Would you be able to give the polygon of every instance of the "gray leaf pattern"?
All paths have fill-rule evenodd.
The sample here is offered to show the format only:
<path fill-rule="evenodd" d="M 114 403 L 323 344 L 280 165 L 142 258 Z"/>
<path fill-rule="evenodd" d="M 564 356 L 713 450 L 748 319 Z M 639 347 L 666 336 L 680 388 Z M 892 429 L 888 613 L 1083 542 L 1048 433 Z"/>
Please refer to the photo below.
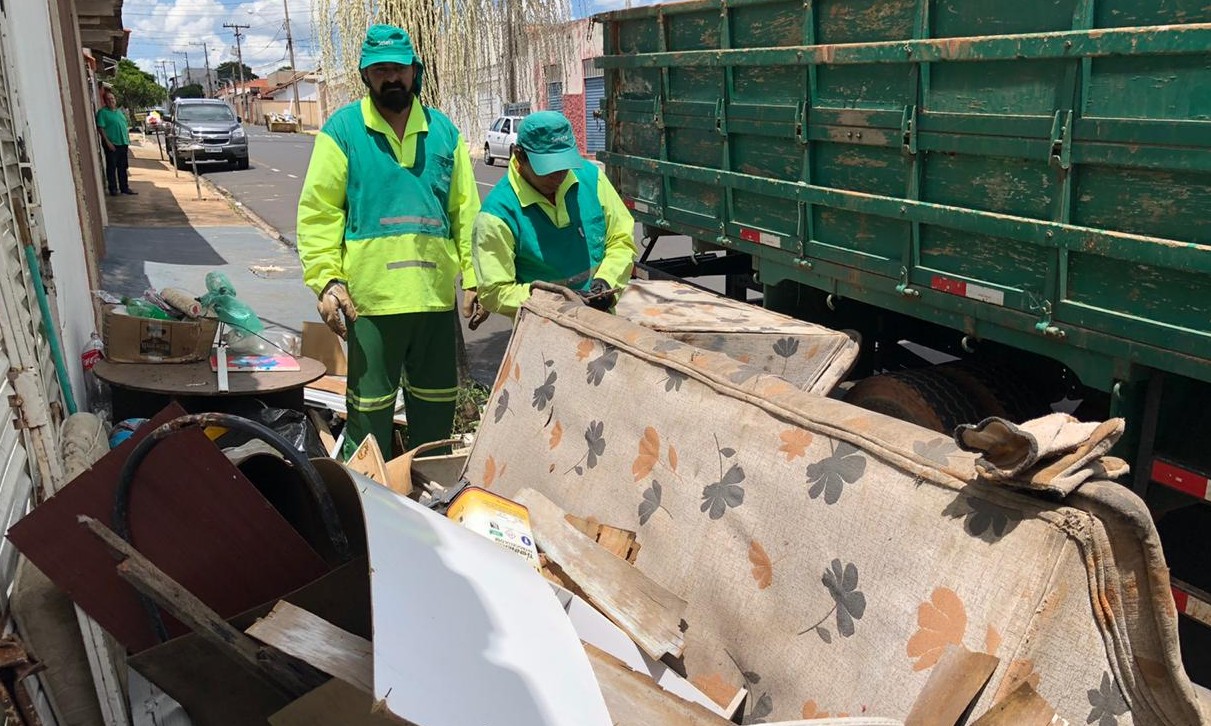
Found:
<path fill-rule="evenodd" d="M 768 692 L 764 692 L 757 700 L 749 714 L 743 721 L 744 724 L 764 724 L 766 718 L 773 712 L 772 698 Z"/>
<path fill-rule="evenodd" d="M 834 558 L 829 569 L 825 570 L 821 581 L 835 602 L 836 622 L 838 633 L 843 637 L 851 637 L 855 631 L 854 621 L 863 617 L 866 605 L 865 595 L 857 589 L 858 581 L 858 571 L 856 565 L 849 563 L 842 564 L 841 560 Z"/>
<path fill-rule="evenodd" d="M 671 393 L 674 390 L 680 391 L 682 383 L 688 379 L 687 375 L 670 368 L 665 368 L 666 376 L 664 390 Z"/>
<path fill-rule="evenodd" d="M 547 376 L 544 383 L 535 389 L 533 393 L 532 406 L 539 411 L 543 411 L 553 398 L 555 391 L 554 385 L 558 374 L 554 371 L 550 371 Z"/>
<path fill-rule="evenodd" d="M 943 510 L 943 514 L 953 519 L 964 518 L 964 530 L 970 535 L 989 543 L 994 543 L 1012 531 L 1022 520 L 1021 512 L 1001 506 L 980 497 L 959 495 Z"/>
<path fill-rule="evenodd" d="M 745 478 L 744 470 L 737 464 L 733 464 L 723 475 L 720 480 L 704 487 L 702 495 L 702 502 L 700 510 L 707 513 L 712 520 L 720 519 L 728 508 L 739 507 L 743 502 L 745 493 L 744 488 L 739 485 Z"/>
<path fill-rule="evenodd" d="M 660 508 L 662 499 L 662 488 L 658 481 L 653 479 L 651 486 L 643 492 L 643 498 L 638 508 L 639 520 L 640 525 L 644 525 L 656 511 Z"/>
<path fill-rule="evenodd" d="M 605 449 L 604 426 L 604 422 L 598 421 L 591 421 L 586 430 L 584 437 L 588 446 L 587 465 L 589 469 L 595 468 L 598 462 L 598 458 L 604 454 Z"/>
<path fill-rule="evenodd" d="M 824 502 L 830 505 L 835 504 L 842 494 L 845 485 L 854 483 L 864 474 L 867 462 L 856 447 L 846 442 L 841 442 L 829 457 L 810 465 L 806 469 L 807 482 L 813 485 L 809 491 L 809 496 L 814 499 L 823 494 Z"/>
<path fill-rule="evenodd" d="M 509 401 L 510 395 L 509 390 L 506 388 L 500 391 L 498 398 L 497 404 L 494 411 L 494 422 L 499 423 L 509 409 Z"/>
<path fill-rule="evenodd" d="M 1128 710 L 1128 706 L 1114 681 L 1110 677 L 1109 673 L 1103 672 L 1100 687 L 1096 690 L 1088 690 L 1087 697 L 1092 708 L 1087 719 L 1087 724 L 1097 724 L 1097 726 L 1118 726 L 1118 716 L 1125 714 Z"/>
<path fill-rule="evenodd" d="M 617 349 L 610 345 L 606 345 L 603 354 L 588 363 L 586 377 L 587 383 L 596 386 L 600 385 L 606 373 L 614 368 L 618 359 L 618 353 Z"/>
<path fill-rule="evenodd" d="M 949 455 L 957 452 L 957 448 L 952 441 L 940 438 L 929 441 L 917 441 L 913 443 L 913 448 L 914 452 L 923 458 L 932 461 L 941 465 L 947 465 Z"/>
<path fill-rule="evenodd" d="M 776 341 L 773 345 L 773 349 L 776 355 L 782 358 L 790 358 L 798 352 L 800 344 L 799 339 L 791 337 L 784 337 Z"/>

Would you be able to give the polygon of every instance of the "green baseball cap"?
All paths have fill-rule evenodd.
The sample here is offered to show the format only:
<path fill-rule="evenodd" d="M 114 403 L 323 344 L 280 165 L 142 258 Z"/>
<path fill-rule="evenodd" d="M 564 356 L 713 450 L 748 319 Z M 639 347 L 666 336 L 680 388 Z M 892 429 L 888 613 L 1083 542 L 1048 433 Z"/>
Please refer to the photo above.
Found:
<path fill-rule="evenodd" d="M 411 65 L 417 58 L 410 37 L 407 32 L 398 27 L 384 24 L 376 24 L 369 27 L 361 49 L 360 69 L 379 63 L 396 63 L 402 65 Z"/>
<path fill-rule="evenodd" d="M 584 163 L 578 150 L 572 127 L 568 119 L 560 113 L 552 111 L 541 111 L 525 116 L 518 129 L 517 144 L 526 151 L 527 158 L 535 173 L 542 176 L 579 167 Z"/>

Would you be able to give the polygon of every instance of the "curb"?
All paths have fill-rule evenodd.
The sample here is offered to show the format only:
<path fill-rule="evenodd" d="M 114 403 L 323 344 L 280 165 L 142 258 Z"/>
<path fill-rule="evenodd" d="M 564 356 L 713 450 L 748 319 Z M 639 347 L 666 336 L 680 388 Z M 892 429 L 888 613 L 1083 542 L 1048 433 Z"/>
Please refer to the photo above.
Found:
<path fill-rule="evenodd" d="M 284 236 L 272 225 L 241 202 L 237 200 L 233 194 L 218 184 L 204 177 L 199 177 L 202 183 L 212 189 L 227 201 L 237 213 L 268 236 L 282 244 L 292 249 L 296 247 L 295 243 Z"/>

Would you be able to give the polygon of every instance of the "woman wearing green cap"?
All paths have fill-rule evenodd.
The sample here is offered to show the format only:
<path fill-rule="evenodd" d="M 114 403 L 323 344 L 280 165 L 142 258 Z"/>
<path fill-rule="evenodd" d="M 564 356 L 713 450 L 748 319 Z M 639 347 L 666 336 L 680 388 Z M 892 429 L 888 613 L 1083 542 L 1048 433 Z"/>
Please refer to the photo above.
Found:
<path fill-rule="evenodd" d="M 570 122 L 559 112 L 543 111 L 525 117 L 519 127 L 515 150 L 506 177 L 501 179 L 485 199 L 474 229 L 473 257 L 479 288 L 479 302 L 489 311 L 512 316 L 530 295 L 530 283 L 538 281 L 558 283 L 580 292 L 589 305 L 606 311 L 614 307 L 615 291 L 627 285 L 635 260 L 634 220 L 606 176 L 579 154 Z"/>
<path fill-rule="evenodd" d="M 299 202 L 297 242 L 306 284 L 319 296 L 318 308 L 326 324 L 349 342 L 346 457 L 371 433 L 382 451 L 391 455 L 393 412 L 399 385 L 403 385 L 408 421 L 408 445 L 413 447 L 450 436 L 457 390 L 455 351 L 455 281 L 461 272 L 464 291 L 464 315 L 469 315 L 475 292 L 475 278 L 471 263 L 471 231 L 479 203 L 467 145 L 446 115 L 419 103 L 424 69 L 405 30 L 389 25 L 373 25 L 368 31 L 361 50 L 360 70 L 369 95 L 335 112 L 317 137 Z"/>

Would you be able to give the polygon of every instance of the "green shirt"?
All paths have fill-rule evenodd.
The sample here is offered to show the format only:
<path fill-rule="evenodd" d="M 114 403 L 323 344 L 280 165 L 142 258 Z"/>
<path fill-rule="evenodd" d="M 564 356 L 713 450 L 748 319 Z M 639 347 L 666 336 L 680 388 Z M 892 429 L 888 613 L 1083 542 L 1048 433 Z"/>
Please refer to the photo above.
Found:
<path fill-rule="evenodd" d="M 121 111 L 107 107 L 103 107 L 96 112 L 96 126 L 112 144 L 117 145 L 130 146 L 127 116 Z"/>

